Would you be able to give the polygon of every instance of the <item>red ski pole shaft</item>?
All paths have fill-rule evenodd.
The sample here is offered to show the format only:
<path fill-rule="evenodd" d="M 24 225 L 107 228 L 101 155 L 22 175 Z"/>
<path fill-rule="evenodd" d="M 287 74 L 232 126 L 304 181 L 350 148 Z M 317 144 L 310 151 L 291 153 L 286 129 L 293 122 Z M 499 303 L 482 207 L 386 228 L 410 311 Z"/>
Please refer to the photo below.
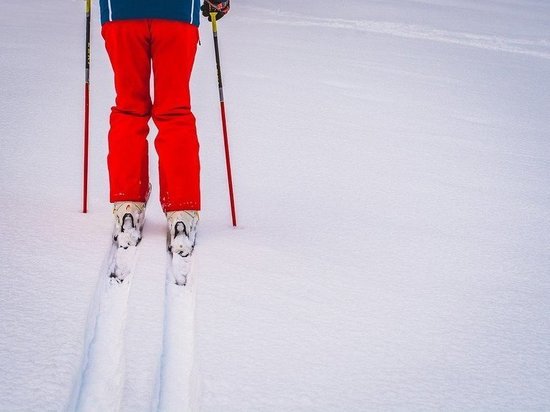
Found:
<path fill-rule="evenodd" d="M 90 95 L 90 72 L 91 50 L 91 0 L 86 0 L 86 40 L 85 73 L 85 89 L 84 122 L 84 139 L 83 180 L 83 203 L 82 212 L 87 214 L 88 198 L 88 165 L 89 127 L 89 117 Z"/>
<path fill-rule="evenodd" d="M 233 185 L 231 167 L 229 145 L 226 121 L 224 96 L 223 91 L 222 77 L 220 60 L 216 18 L 217 12 L 210 13 L 212 25 L 214 44 L 216 61 L 220 104 L 225 153 L 227 174 L 232 221 L 233 227 L 237 226 L 235 202 L 234 197 Z"/>

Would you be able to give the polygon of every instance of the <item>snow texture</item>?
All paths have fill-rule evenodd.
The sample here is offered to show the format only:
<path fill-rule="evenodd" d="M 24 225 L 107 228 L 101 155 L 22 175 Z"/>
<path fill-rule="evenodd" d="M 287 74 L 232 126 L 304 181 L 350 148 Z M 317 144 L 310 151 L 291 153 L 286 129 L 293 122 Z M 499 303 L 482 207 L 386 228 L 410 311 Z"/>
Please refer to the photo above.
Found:
<path fill-rule="evenodd" d="M 114 100 L 111 69 L 101 40 L 97 3 L 93 7 L 91 94 L 90 213 L 80 214 L 84 62 L 84 2 L 79 0 L 2 0 L 0 35 L 0 411 L 120 410 L 125 411 L 199 411 L 550 410 L 550 132 L 550 2 L 533 0 L 443 0 L 235 1 L 230 14 L 218 24 L 239 227 L 231 229 L 228 202 L 211 29 L 204 21 L 192 83 L 193 106 L 201 142 L 203 201 L 193 276 L 184 290 L 166 281 L 166 222 L 158 203 L 156 154 L 149 150 L 153 189 L 133 275 L 115 289 L 104 279 L 112 225 L 106 166 L 108 115 Z"/>

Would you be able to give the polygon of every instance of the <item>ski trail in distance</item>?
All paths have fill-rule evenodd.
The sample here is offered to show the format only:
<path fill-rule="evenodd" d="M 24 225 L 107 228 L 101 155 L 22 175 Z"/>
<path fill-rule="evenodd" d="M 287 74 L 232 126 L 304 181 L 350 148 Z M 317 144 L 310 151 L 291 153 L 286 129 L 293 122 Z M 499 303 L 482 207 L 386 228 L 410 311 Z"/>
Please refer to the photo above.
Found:
<path fill-rule="evenodd" d="M 261 21 L 268 24 L 301 27 L 316 27 L 349 30 L 379 34 L 411 39 L 415 39 L 456 45 L 494 51 L 525 55 L 550 60 L 550 39 L 546 38 L 518 38 L 447 30 L 421 25 L 387 21 L 376 21 L 372 20 L 314 17 L 301 15 L 288 12 L 278 12 L 257 7 L 248 8 L 262 14 L 266 17 Z M 254 20 L 248 17 L 238 16 L 239 20 L 250 22 Z"/>

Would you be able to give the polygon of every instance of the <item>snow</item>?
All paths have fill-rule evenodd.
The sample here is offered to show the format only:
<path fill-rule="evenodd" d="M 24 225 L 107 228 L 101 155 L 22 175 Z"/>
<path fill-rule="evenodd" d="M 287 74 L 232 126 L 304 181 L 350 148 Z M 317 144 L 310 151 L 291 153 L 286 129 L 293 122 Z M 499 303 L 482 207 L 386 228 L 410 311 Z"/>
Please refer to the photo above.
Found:
<path fill-rule="evenodd" d="M 84 59 L 84 5 L 77 0 L 3 0 L 0 18 L 0 228 L 0 410 L 150 410 L 257 411 L 462 410 L 550 410 L 550 143 L 547 118 L 550 111 L 550 5 L 543 1 L 485 0 L 349 0 L 306 2 L 280 0 L 272 4 L 241 0 L 220 23 L 219 33 L 239 225 L 235 230 L 230 224 L 212 41 L 209 25 L 204 23 L 192 84 L 194 109 L 201 141 L 203 202 L 192 282 L 186 290 L 166 284 L 165 220 L 158 204 L 156 155 L 150 150 L 153 191 L 132 280 L 117 289 L 105 287 L 105 264 L 109 249 L 112 219 L 108 196 L 106 166 L 108 115 L 113 102 L 112 73 L 101 41 L 97 4 L 93 4 L 90 214 L 80 214 Z"/>

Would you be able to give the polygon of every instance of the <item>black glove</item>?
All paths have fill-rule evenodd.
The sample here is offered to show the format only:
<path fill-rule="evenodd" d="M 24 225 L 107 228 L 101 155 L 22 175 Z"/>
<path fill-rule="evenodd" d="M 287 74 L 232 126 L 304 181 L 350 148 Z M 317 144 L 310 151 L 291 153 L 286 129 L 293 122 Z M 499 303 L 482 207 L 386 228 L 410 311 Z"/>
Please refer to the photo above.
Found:
<path fill-rule="evenodd" d="M 223 16 L 229 12 L 230 8 L 230 0 L 205 0 L 201 8 L 203 16 L 207 17 L 210 22 L 211 20 L 210 13 L 217 12 L 216 16 L 216 20 L 220 20 Z"/>

